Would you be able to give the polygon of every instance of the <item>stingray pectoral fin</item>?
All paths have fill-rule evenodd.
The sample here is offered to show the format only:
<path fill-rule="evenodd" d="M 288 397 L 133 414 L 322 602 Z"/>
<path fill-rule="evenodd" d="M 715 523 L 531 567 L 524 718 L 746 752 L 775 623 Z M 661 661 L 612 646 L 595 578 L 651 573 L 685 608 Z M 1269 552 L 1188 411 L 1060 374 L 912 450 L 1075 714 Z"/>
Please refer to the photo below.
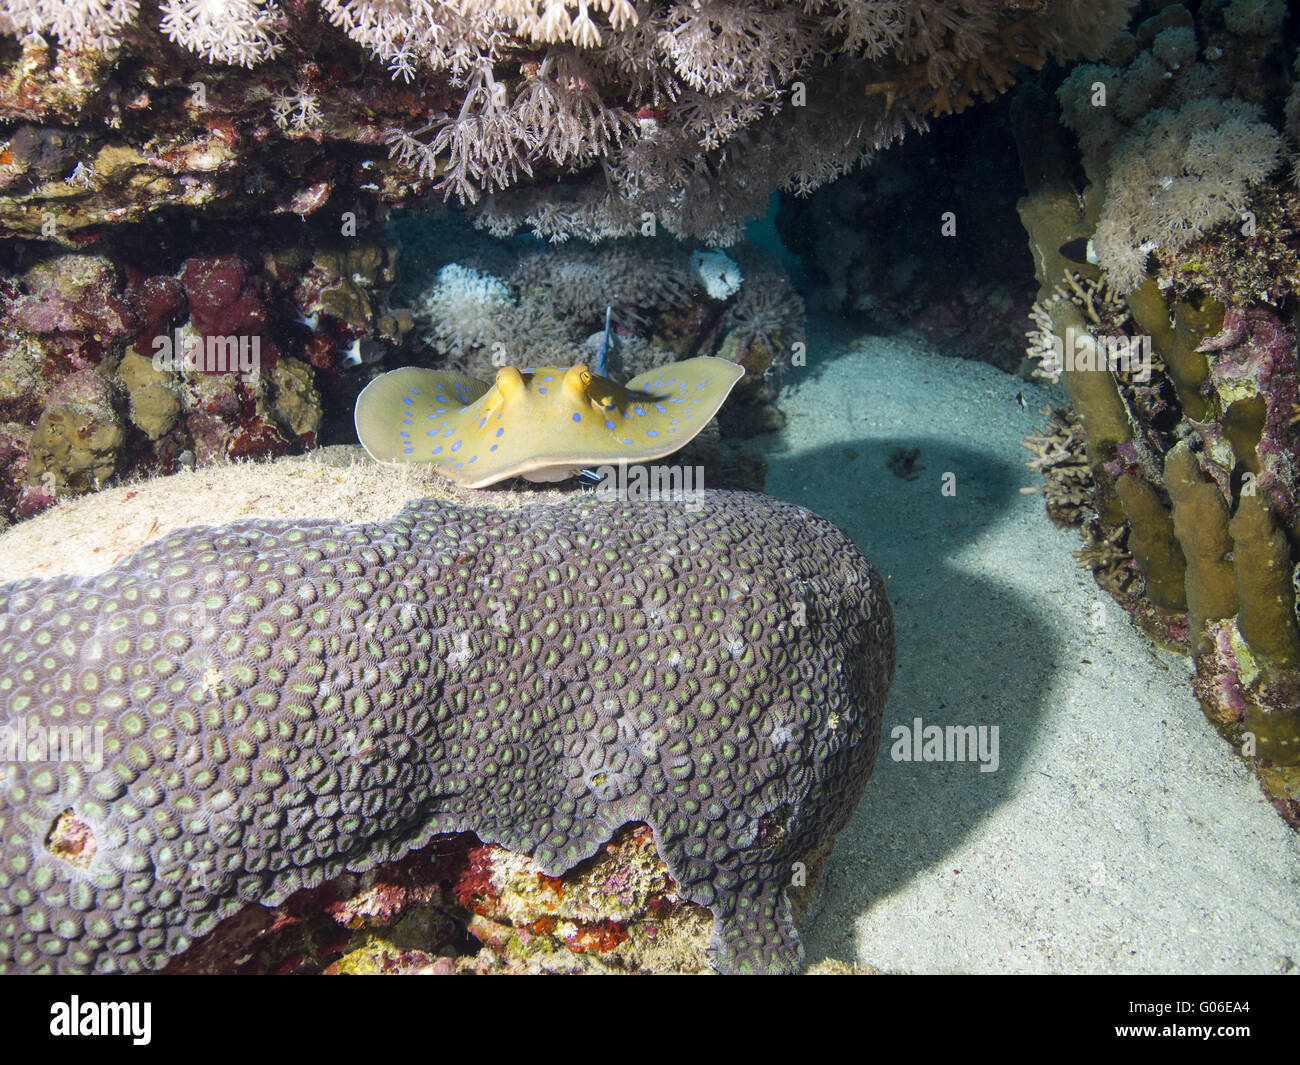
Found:
<path fill-rule="evenodd" d="M 404 367 L 376 377 L 362 391 L 355 406 L 354 421 L 360 443 L 372 458 L 381 462 L 428 461 L 416 452 L 417 428 L 429 414 L 439 411 L 457 411 L 485 394 L 490 386 L 486 383 L 462 374 L 414 367 Z"/>
<path fill-rule="evenodd" d="M 687 396 L 703 417 L 699 429 L 716 413 L 733 388 L 746 375 L 743 367 L 728 360 L 709 356 L 702 356 L 665 365 L 637 376 L 627 382 L 625 387 L 629 393 L 646 393 L 668 398 Z"/>

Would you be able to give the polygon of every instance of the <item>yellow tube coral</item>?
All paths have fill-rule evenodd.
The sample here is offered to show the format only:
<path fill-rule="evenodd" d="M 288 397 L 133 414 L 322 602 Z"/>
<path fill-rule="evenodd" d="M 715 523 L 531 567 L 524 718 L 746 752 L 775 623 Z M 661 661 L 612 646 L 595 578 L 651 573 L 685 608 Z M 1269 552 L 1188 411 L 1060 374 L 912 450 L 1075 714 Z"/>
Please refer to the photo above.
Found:
<path fill-rule="evenodd" d="M 1190 626 L 1189 636 L 1194 650 L 1201 650 L 1207 621 L 1233 616 L 1237 613 L 1238 601 L 1233 569 L 1228 507 L 1217 487 L 1205 481 L 1195 458 L 1184 440 L 1167 455 L 1165 463 L 1165 479 L 1173 505 L 1173 526 L 1186 560 L 1187 570 L 1185 584 Z"/>

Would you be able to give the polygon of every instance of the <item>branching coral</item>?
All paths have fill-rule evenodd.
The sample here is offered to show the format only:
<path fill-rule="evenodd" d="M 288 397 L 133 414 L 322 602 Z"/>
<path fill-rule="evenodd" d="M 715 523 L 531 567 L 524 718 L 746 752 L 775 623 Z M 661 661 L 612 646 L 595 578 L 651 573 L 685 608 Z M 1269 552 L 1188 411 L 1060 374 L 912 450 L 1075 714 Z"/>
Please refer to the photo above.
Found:
<path fill-rule="evenodd" d="M 436 3 L 429 0 L 320 0 L 320 5 L 332 23 L 377 57 L 385 61 L 394 75 L 411 82 L 420 67 L 436 70 L 448 69 L 460 76 L 480 57 L 497 58 L 507 45 L 507 25 L 492 3 Z"/>
<path fill-rule="evenodd" d="M 1167 14 L 1181 12 L 1182 25 L 1172 18 L 1150 38 L 1151 47 L 1133 53 L 1125 65 L 1085 64 L 1075 68 L 1058 90 L 1063 122 L 1077 133 L 1088 177 L 1106 197 L 1094 240 L 1097 259 L 1121 293 L 1132 290 L 1145 275 L 1148 256 L 1154 249 L 1173 253 L 1218 224 L 1237 219 L 1248 203 L 1250 189 L 1268 177 L 1280 163 L 1282 142 L 1259 105 L 1234 96 L 1233 67 L 1217 44 L 1198 59 L 1201 48 L 1187 11 L 1169 7 Z M 1268 36 L 1267 24 L 1276 26 L 1277 6 L 1271 2 L 1231 4 L 1223 12 L 1230 31 L 1236 23 L 1248 24 L 1250 36 Z"/>
<path fill-rule="evenodd" d="M 1139 578 L 1133 564 L 1133 556 L 1126 546 L 1128 531 L 1124 526 L 1108 535 L 1103 533 L 1096 519 L 1084 523 L 1080 531 L 1084 544 L 1080 550 L 1073 552 L 1077 568 L 1087 568 L 1092 572 L 1099 586 L 1117 599 L 1124 595 Z"/>
<path fill-rule="evenodd" d="M 599 48 L 603 40 L 599 27 L 592 16 L 593 11 L 605 13 L 612 28 L 617 30 L 638 24 L 638 16 L 635 6 L 628 0 L 496 0 L 495 4 L 477 4 L 470 0 L 452 0 L 457 7 L 468 8 L 494 6 L 512 21 L 517 31 L 540 43 L 556 43 L 571 42 L 578 47 Z"/>
<path fill-rule="evenodd" d="M 1040 411 L 1049 419 L 1041 431 L 1020 441 L 1034 456 L 1026 465 L 1029 469 L 1043 475 L 1044 485 L 1021 489 L 1022 494 L 1044 494 L 1049 517 L 1060 527 L 1081 526 L 1091 511 L 1093 482 L 1086 455 L 1086 441 L 1082 423 L 1069 407 Z"/>
<path fill-rule="evenodd" d="M 456 118 L 447 117 L 419 131 L 392 130 L 389 140 L 398 161 L 426 177 L 439 179 L 436 187 L 450 195 L 454 193 L 462 204 L 477 200 L 482 189 L 502 188 L 514 183 L 522 175 L 532 175 L 531 152 L 539 144 L 540 134 L 519 124 L 505 84 L 496 80 L 489 62 L 475 64 Z M 421 140 L 421 134 L 434 133 L 429 142 Z"/>
<path fill-rule="evenodd" d="M 273 120 L 280 129 L 287 133 L 306 134 L 318 128 L 322 120 L 318 97 L 311 89 L 301 83 L 296 83 L 290 91 L 272 94 L 270 108 Z"/>
<path fill-rule="evenodd" d="M 1026 334 L 1028 342 L 1027 356 L 1036 363 L 1032 375 L 1057 383 L 1063 370 L 1062 345 L 1052 313 L 1052 308 L 1059 300 L 1072 304 L 1082 312 L 1090 334 L 1103 328 L 1119 328 L 1130 318 L 1126 302 L 1105 279 L 1086 277 L 1067 269 L 1062 280 L 1054 286 L 1050 297 L 1037 299 L 1031 308 L 1029 317 L 1035 328 Z"/>
<path fill-rule="evenodd" d="M 692 89 L 712 96 L 742 88 L 749 94 L 771 95 L 790 82 L 819 42 L 803 27 L 796 7 L 766 9 L 729 0 L 697 0 L 687 4 L 673 4 L 660 25 L 658 40 L 660 50 L 681 80 Z"/>
<path fill-rule="evenodd" d="M 637 127 L 635 121 L 623 111 L 607 108 L 596 88 L 590 68 L 576 55 L 547 55 L 536 71 L 527 75 L 514 106 L 519 124 L 525 129 L 538 131 L 534 147 L 559 166 L 567 167 L 584 165 L 620 146 L 625 135 Z"/>

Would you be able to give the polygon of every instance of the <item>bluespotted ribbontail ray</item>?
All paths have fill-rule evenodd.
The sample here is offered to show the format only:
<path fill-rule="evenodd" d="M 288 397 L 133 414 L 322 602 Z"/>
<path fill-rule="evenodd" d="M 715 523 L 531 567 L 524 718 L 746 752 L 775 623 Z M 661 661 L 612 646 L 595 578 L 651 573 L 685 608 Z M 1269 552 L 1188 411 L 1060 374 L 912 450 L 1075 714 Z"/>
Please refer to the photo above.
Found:
<path fill-rule="evenodd" d="M 586 466 L 654 460 L 678 450 L 703 429 L 744 374 L 743 367 L 724 359 L 701 356 L 642 373 L 623 386 L 580 365 L 569 367 L 501 368 L 493 385 L 456 373 L 407 367 L 377 377 L 363 390 L 356 404 L 355 423 L 362 446 L 376 461 L 427 463 L 465 487 L 482 488 L 515 475 L 542 482 L 565 480 Z"/>

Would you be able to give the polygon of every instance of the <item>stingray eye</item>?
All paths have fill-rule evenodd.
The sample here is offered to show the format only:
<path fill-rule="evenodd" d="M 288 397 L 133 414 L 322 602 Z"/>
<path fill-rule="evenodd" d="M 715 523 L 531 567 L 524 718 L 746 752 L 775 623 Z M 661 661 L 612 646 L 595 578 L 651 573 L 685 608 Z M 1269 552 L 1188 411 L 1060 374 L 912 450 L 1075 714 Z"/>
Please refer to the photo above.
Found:
<path fill-rule="evenodd" d="M 591 380 L 591 376 L 586 366 L 581 364 L 574 364 L 565 373 L 563 382 L 567 392 L 573 400 L 578 401 L 585 396 Z"/>
<path fill-rule="evenodd" d="M 522 376 L 517 368 L 512 366 L 507 366 L 500 369 L 496 376 L 495 383 L 502 398 L 509 399 L 525 387 Z"/>

